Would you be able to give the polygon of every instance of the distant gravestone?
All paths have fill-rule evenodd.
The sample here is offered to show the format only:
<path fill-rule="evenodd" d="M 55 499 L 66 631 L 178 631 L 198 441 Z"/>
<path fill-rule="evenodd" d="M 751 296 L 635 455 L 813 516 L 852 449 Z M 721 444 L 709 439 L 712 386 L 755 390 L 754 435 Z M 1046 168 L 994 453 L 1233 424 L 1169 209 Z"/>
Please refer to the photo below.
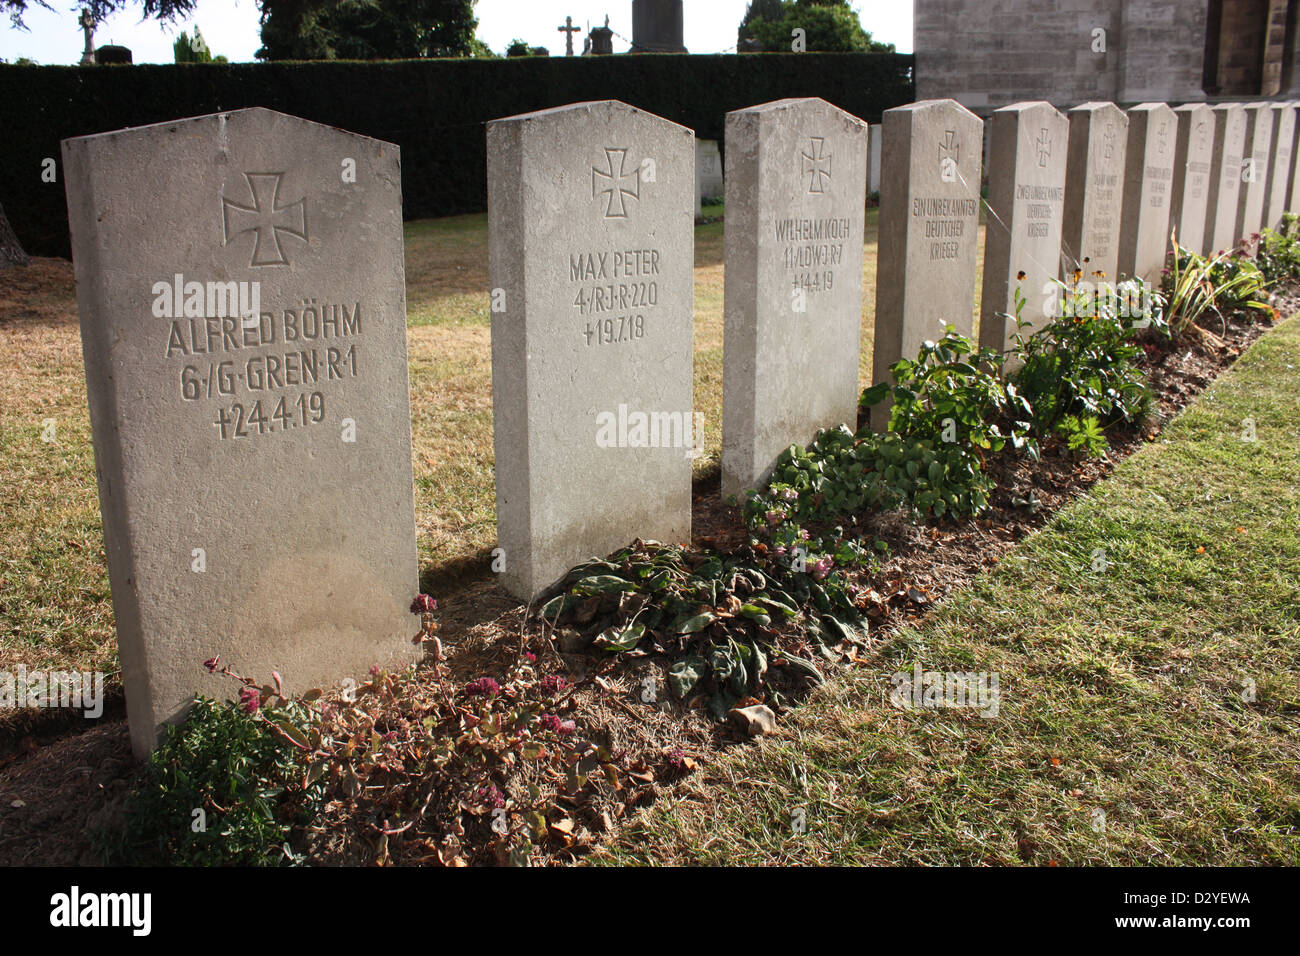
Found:
<path fill-rule="evenodd" d="M 868 194 L 879 193 L 881 186 L 881 156 L 882 128 L 880 124 L 869 126 Z"/>
<path fill-rule="evenodd" d="M 1271 105 L 1273 117 L 1268 164 L 1265 213 L 1262 226 L 1275 230 L 1281 223 L 1283 214 L 1287 210 L 1289 197 L 1288 191 L 1296 130 L 1296 107 L 1289 103 L 1275 103 Z"/>
<path fill-rule="evenodd" d="M 722 492 L 724 498 L 763 484 L 780 453 L 792 444 L 806 445 L 820 429 L 845 424 L 856 428 L 858 402 L 863 249 L 868 132 L 866 123 L 820 99 L 786 99 L 727 114 L 727 195 Z"/>
<path fill-rule="evenodd" d="M 1269 153 L 1272 135 L 1273 112 L 1267 102 L 1245 104 L 1244 110 L 1246 121 L 1241 191 L 1238 199 L 1234 243 L 1249 239 L 1261 230 L 1265 211 Z"/>
<path fill-rule="evenodd" d="M 499 545 L 504 551 L 503 586 L 527 600 L 556 582 L 577 562 L 614 551 L 639 537 L 671 542 L 688 541 L 691 521 L 691 462 L 698 432 L 693 409 L 693 226 L 694 136 L 685 128 L 615 100 L 576 104 L 498 120 L 487 125 L 488 154 L 494 434 Z"/>
<path fill-rule="evenodd" d="M 1294 101 L 1289 102 L 1298 112 L 1294 135 L 1292 141 L 1292 161 L 1288 176 L 1286 212 L 1300 213 L 1300 101 Z"/>
<path fill-rule="evenodd" d="M 1175 151 L 1170 222 L 1180 246 L 1198 254 L 1205 254 L 1208 250 L 1206 223 L 1216 115 L 1206 104 L 1187 104 L 1174 109 L 1179 125 Z"/>
<path fill-rule="evenodd" d="M 1205 238 L 1207 254 L 1233 249 L 1237 240 L 1236 225 L 1239 202 L 1242 189 L 1243 165 L 1246 146 L 1246 114 L 1241 104 L 1230 103 L 1212 106 L 1216 119 L 1209 185 Z"/>
<path fill-rule="evenodd" d="M 1014 344 L 1017 290 L 1026 298 L 1020 319 L 1038 327 L 1058 313 L 1060 261 L 1064 191 L 1069 125 L 1067 118 L 1046 102 L 1025 102 L 998 109 L 992 113 L 988 193 L 989 213 L 987 224 L 981 312 L 980 345 L 1003 352 Z"/>
<path fill-rule="evenodd" d="M 924 340 L 937 338 L 946 322 L 963 335 L 972 336 L 980 211 L 980 182 L 983 151 L 983 121 L 951 99 L 922 101 L 884 111 L 882 127 L 880 207 L 873 366 L 873 383 L 889 381 L 891 366 L 903 357 L 915 358 Z M 887 427 L 890 410 L 888 401 L 872 409 L 872 428 L 882 431 Z"/>
<path fill-rule="evenodd" d="M 1144 103 L 1129 110 L 1129 131 L 1121 222 L 1119 272 L 1123 277 L 1140 278 L 1149 283 L 1159 284 L 1170 242 L 1170 215 L 1177 133 L 1177 118 L 1172 109 L 1162 103 Z"/>
<path fill-rule="evenodd" d="M 153 749 L 159 725 L 178 717 L 196 694 L 225 697 L 233 683 L 205 673 L 200 662 L 214 656 L 263 681 L 278 670 L 289 693 L 361 678 L 372 665 L 412 661 L 418 623 L 408 610 L 418 587 L 412 483 L 399 155 L 396 146 L 258 107 L 63 141 L 63 158 L 101 507 L 132 741 L 137 755 Z"/>
<path fill-rule="evenodd" d="M 1128 121 L 1127 114 L 1113 103 L 1089 102 L 1068 111 L 1069 137 L 1062 238 L 1063 279 L 1070 280 L 1077 270 L 1085 282 L 1095 285 L 1100 282 L 1115 283 L 1118 266 L 1118 246 Z"/>
<path fill-rule="evenodd" d="M 722 160 L 718 142 L 713 140 L 696 140 L 696 158 L 701 196 L 706 199 L 716 199 L 723 198 L 725 190 L 725 182 L 723 173 Z"/>

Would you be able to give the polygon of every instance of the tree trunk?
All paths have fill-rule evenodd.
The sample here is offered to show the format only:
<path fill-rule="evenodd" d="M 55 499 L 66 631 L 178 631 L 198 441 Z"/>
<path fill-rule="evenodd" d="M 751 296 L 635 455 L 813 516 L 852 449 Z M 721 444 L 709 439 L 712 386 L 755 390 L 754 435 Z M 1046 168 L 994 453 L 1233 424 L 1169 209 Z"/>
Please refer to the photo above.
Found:
<path fill-rule="evenodd" d="M 0 205 L 0 270 L 19 265 L 25 266 L 29 263 L 29 258 L 22 248 L 16 235 L 9 224 L 2 205 Z"/>

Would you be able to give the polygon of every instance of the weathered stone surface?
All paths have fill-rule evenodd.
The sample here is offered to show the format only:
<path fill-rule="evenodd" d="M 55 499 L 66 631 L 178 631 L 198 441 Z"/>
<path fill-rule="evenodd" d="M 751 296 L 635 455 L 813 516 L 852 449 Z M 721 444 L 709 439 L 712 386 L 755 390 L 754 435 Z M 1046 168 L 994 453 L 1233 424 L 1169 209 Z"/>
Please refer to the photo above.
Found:
<path fill-rule="evenodd" d="M 1205 240 L 1207 252 L 1215 253 L 1232 248 L 1236 242 L 1236 223 L 1242 184 L 1243 164 L 1246 146 L 1246 114 L 1241 104 L 1229 103 L 1212 107 L 1216 120 L 1207 206 Z"/>
<path fill-rule="evenodd" d="M 1124 166 L 1127 143 L 1128 116 L 1113 103 L 1093 102 L 1075 107 L 1068 112 L 1069 136 L 1062 237 L 1062 278 L 1070 282 L 1076 269 L 1088 283 L 1116 282 L 1119 254 L 1118 242 L 1122 207 Z"/>
<path fill-rule="evenodd" d="M 396 146 L 257 107 L 64 141 L 63 154 L 99 490 L 132 742 L 137 755 L 153 749 L 159 724 L 179 717 L 195 694 L 226 696 L 235 683 L 204 672 L 201 661 L 218 655 L 240 672 L 266 681 L 278 670 L 289 693 L 361 679 L 372 665 L 411 661 L 419 622 L 408 610 L 418 587 L 412 483 L 399 156 Z"/>
<path fill-rule="evenodd" d="M 1177 128 L 1177 118 L 1171 109 L 1163 103 L 1144 103 L 1129 110 L 1129 135 L 1126 159 L 1123 207 L 1121 220 L 1119 274 L 1124 277 L 1135 277 L 1158 284 L 1170 243 L 1170 215 Z"/>
<path fill-rule="evenodd" d="M 919 102 L 884 111 L 882 127 L 880 210 L 872 382 L 888 381 L 890 367 L 902 357 L 914 358 L 925 340 L 938 337 L 945 322 L 970 337 L 974 322 L 983 131 L 983 121 L 951 99 Z M 883 402 L 872 410 L 872 427 L 883 431 L 888 425 L 889 402 Z"/>
<path fill-rule="evenodd" d="M 1017 290 L 1027 299 L 1019 318 L 1037 327 L 1054 315 L 1058 303 L 1063 204 L 1069 125 L 1067 118 L 1046 102 L 1028 102 L 1001 108 L 992 114 L 988 194 L 990 211 L 987 220 L 980 331 L 980 345 L 1002 351 L 1014 345 Z"/>
<path fill-rule="evenodd" d="M 1243 158 L 1242 180 L 1238 203 L 1234 233 L 1234 243 L 1250 237 L 1261 230 L 1265 211 L 1269 152 L 1272 136 L 1273 112 L 1267 102 L 1248 103 L 1243 107 L 1246 119 L 1245 134 L 1245 152 Z"/>
<path fill-rule="evenodd" d="M 694 137 L 690 130 L 617 101 L 582 103 L 498 120 L 488 124 L 490 267 L 494 301 L 492 320 L 493 402 L 499 545 L 504 551 L 503 585 L 514 595 L 530 599 L 584 559 L 611 552 L 638 537 L 673 542 L 690 539 L 691 459 L 697 427 L 692 410 Z"/>
<path fill-rule="evenodd" d="M 792 444 L 806 445 L 820 429 L 845 424 L 856 427 L 862 306 L 862 269 L 868 129 L 864 122 L 820 99 L 790 99 L 727 114 L 727 193 L 722 490 L 724 498 L 763 484 L 780 453 Z"/>
<path fill-rule="evenodd" d="M 1174 109 L 1179 124 L 1175 153 L 1170 226 L 1175 230 L 1178 243 L 1184 248 L 1200 254 L 1207 252 L 1206 223 L 1216 115 L 1206 104 L 1187 104 Z"/>
<path fill-rule="evenodd" d="M 1273 230 L 1280 225 L 1283 214 L 1287 210 L 1296 128 L 1296 107 L 1290 103 L 1273 103 L 1270 107 L 1273 115 L 1268 164 L 1268 180 L 1266 188 L 1266 205 L 1262 225 Z"/>

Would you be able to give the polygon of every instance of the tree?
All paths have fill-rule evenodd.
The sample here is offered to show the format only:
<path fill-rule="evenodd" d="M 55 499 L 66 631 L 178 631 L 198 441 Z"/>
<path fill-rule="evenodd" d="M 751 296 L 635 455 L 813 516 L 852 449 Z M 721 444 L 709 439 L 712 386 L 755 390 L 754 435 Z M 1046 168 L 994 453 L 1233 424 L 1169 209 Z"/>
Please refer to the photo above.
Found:
<path fill-rule="evenodd" d="M 803 29 L 807 51 L 838 52 L 896 52 L 893 44 L 874 41 L 861 25 L 859 17 L 847 0 L 778 0 L 775 4 L 768 0 L 753 0 L 740 29 L 742 40 L 751 38 L 757 40 L 765 50 L 775 52 L 791 50 L 795 29 Z"/>
<path fill-rule="evenodd" d="M 487 49 L 475 37 L 478 22 L 473 8 L 478 0 L 261 0 L 262 46 L 256 55 L 263 60 L 378 59 L 483 56 Z"/>
<path fill-rule="evenodd" d="M 109 15 L 125 8 L 137 5 L 142 6 L 143 17 L 169 21 L 189 15 L 197 4 L 197 0 L 83 0 L 81 6 L 87 8 L 95 22 L 101 22 Z M 13 26 L 20 29 L 27 29 L 23 21 L 23 15 L 30 7 L 37 6 L 54 9 L 46 0 L 0 0 L 0 12 L 7 13 Z"/>
<path fill-rule="evenodd" d="M 194 35 L 191 39 L 183 30 L 173 44 L 175 63 L 225 63 L 229 61 L 223 56 L 213 57 L 197 25 L 194 29 Z"/>

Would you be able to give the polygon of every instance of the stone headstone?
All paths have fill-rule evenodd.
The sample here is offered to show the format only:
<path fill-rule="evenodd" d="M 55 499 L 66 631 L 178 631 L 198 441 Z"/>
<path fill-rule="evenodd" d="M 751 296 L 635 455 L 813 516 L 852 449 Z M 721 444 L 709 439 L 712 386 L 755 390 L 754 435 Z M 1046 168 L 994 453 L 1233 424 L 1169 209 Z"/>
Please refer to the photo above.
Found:
<path fill-rule="evenodd" d="M 1026 298 L 1019 319 L 1038 327 L 1055 315 L 1060 296 L 1056 283 L 1060 270 L 1064 191 L 1069 129 L 1068 119 L 1046 102 L 1025 102 L 998 109 L 992 114 L 985 254 L 981 311 L 980 346 L 1003 351 L 1014 345 L 1017 290 Z"/>
<path fill-rule="evenodd" d="M 1094 285 L 1100 282 L 1115 283 L 1118 267 L 1118 242 L 1122 203 L 1128 120 L 1125 112 L 1111 102 L 1089 102 L 1068 111 L 1069 136 L 1062 238 L 1062 278 L 1070 282 L 1077 270 L 1084 281 Z"/>
<path fill-rule="evenodd" d="M 694 138 L 693 131 L 615 100 L 578 104 L 497 120 L 487 126 L 488 155 L 494 435 L 499 545 L 504 551 L 503 585 L 526 600 L 555 583 L 576 563 L 624 547 L 638 537 L 672 543 L 690 538 L 691 464 L 698 428 L 693 411 L 693 224 Z"/>
<path fill-rule="evenodd" d="M 1119 274 L 1124 277 L 1141 278 L 1148 283 L 1159 283 L 1170 243 L 1170 215 L 1177 133 L 1177 118 L 1172 109 L 1162 103 L 1144 103 L 1129 110 L 1129 134 L 1126 158 L 1123 206 L 1121 220 Z"/>
<path fill-rule="evenodd" d="M 1241 104 L 1229 103 L 1212 107 L 1216 119 L 1209 185 L 1205 234 L 1206 255 L 1233 249 L 1236 243 L 1236 223 L 1240 196 L 1242 189 L 1243 163 L 1246 146 L 1246 114 Z"/>
<path fill-rule="evenodd" d="M 882 127 L 881 180 L 872 383 L 889 381 L 891 366 L 903 357 L 915 358 L 924 340 L 937 338 L 947 323 L 968 337 L 973 335 L 984 123 L 977 116 L 950 99 L 918 102 L 884 111 Z M 872 428 L 883 431 L 888 425 L 889 403 L 884 402 L 872 409 Z"/>
<path fill-rule="evenodd" d="M 724 197 L 725 187 L 721 155 L 717 141 L 711 140 L 697 140 L 696 159 L 702 198 L 715 199 Z"/>
<path fill-rule="evenodd" d="M 1267 102 L 1245 104 L 1246 128 L 1241 187 L 1236 215 L 1234 243 L 1249 238 L 1260 231 L 1265 213 L 1269 152 L 1272 136 L 1273 112 Z"/>
<path fill-rule="evenodd" d="M 879 193 L 881 182 L 881 156 L 882 128 L 880 124 L 869 125 L 869 154 L 868 177 L 868 193 Z"/>
<path fill-rule="evenodd" d="M 266 682 L 278 670 L 289 693 L 361 679 L 372 665 L 412 661 L 418 620 L 408 611 L 418 587 L 412 480 L 399 152 L 396 146 L 259 107 L 63 141 L 63 157 L 100 500 L 132 740 L 137 755 L 153 749 L 159 725 L 178 717 L 196 694 L 225 697 L 235 682 L 205 673 L 200 662 L 216 655 L 240 672 Z"/>
<path fill-rule="evenodd" d="M 806 445 L 820 429 L 845 424 L 856 428 L 859 387 L 859 354 L 862 313 L 862 273 L 868 132 L 866 123 L 820 99 L 787 99 L 729 113 L 726 126 L 727 188 L 722 495 L 726 497 L 763 484 L 780 453 L 792 444 Z"/>
<path fill-rule="evenodd" d="M 705 199 L 718 199 L 723 198 L 725 190 L 721 156 L 717 141 L 697 139 L 695 152 L 696 170 L 696 212 L 697 218 L 703 214 L 703 204 Z"/>
<path fill-rule="evenodd" d="M 1268 166 L 1268 181 L 1266 189 L 1266 205 L 1263 226 L 1275 230 L 1281 223 L 1283 214 L 1288 208 L 1289 195 L 1288 191 L 1296 130 L 1296 107 L 1289 103 L 1272 103 L 1271 108 L 1273 117 Z"/>
<path fill-rule="evenodd" d="M 1288 101 L 1297 111 L 1297 120 L 1293 137 L 1291 154 L 1292 158 L 1291 167 L 1288 173 L 1287 202 L 1285 212 L 1300 213 L 1300 162 L 1300 101 Z"/>
<path fill-rule="evenodd" d="M 1207 252 L 1206 222 L 1216 115 L 1206 104 L 1186 104 L 1173 110 L 1179 122 L 1173 169 L 1170 222 L 1180 246 L 1198 254 Z"/>

